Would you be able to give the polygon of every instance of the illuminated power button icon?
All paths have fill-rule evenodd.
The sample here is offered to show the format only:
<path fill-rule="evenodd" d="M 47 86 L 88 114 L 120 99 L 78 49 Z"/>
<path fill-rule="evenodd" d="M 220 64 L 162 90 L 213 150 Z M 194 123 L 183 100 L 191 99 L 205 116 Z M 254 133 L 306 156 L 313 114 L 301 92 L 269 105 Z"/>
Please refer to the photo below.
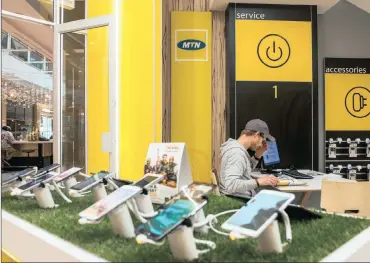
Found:
<path fill-rule="evenodd" d="M 291 51 L 290 46 L 287 40 L 283 37 L 277 34 L 269 34 L 262 38 L 259 43 L 257 49 L 257 54 L 261 62 L 268 67 L 273 68 L 278 68 L 286 64 L 289 60 Z"/>
<path fill-rule="evenodd" d="M 346 94 L 345 101 L 345 105 L 347 112 L 351 115 L 356 118 L 362 118 L 366 117 L 370 115 L 370 101 L 368 101 L 368 98 L 370 98 L 370 90 L 364 87 L 354 87 Z"/>

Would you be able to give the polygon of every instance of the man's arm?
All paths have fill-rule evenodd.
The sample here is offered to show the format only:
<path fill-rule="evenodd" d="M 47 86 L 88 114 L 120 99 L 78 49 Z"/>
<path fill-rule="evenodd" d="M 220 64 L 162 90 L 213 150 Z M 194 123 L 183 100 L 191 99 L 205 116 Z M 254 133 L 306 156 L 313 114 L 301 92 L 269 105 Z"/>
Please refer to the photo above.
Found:
<path fill-rule="evenodd" d="M 9 144 L 14 144 L 12 143 L 16 140 L 15 139 L 12 133 L 10 132 L 7 133 L 8 137 L 7 135 L 7 140 Z"/>
<path fill-rule="evenodd" d="M 225 163 L 224 169 L 224 173 L 222 174 L 221 179 L 226 191 L 231 194 L 234 193 L 245 193 L 249 191 L 254 190 L 257 186 L 256 180 L 252 179 L 248 180 L 242 178 L 243 173 L 244 169 L 243 164 L 244 160 L 239 156 L 234 156 L 229 159 L 227 163 Z"/>

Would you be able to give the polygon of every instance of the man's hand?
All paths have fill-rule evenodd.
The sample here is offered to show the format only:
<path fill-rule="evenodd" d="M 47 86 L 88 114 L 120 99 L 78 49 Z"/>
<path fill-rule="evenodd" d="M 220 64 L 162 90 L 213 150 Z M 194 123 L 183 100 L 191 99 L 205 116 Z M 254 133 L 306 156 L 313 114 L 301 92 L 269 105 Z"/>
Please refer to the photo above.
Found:
<path fill-rule="evenodd" d="M 262 157 L 263 153 L 267 151 L 268 149 L 267 143 L 265 142 L 255 151 L 255 155 L 259 160 Z"/>
<path fill-rule="evenodd" d="M 257 179 L 258 182 L 260 186 L 265 186 L 269 185 L 272 186 L 276 186 L 279 182 L 279 181 L 276 177 L 272 175 L 267 175 L 269 176 L 265 176 Z"/>

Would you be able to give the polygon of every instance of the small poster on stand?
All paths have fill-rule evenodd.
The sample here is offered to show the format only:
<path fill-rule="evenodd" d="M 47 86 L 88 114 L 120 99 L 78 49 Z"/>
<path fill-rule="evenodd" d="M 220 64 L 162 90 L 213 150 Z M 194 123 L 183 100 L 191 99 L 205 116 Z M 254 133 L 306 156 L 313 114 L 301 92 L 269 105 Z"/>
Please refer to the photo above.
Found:
<path fill-rule="evenodd" d="M 158 204 L 164 204 L 165 199 L 177 194 L 183 186 L 186 186 L 192 183 L 192 176 L 188 157 L 186 149 L 185 143 L 152 143 L 149 147 L 143 169 L 143 174 L 162 174 L 164 178 L 162 182 L 149 189 L 149 192 L 152 202 Z"/>

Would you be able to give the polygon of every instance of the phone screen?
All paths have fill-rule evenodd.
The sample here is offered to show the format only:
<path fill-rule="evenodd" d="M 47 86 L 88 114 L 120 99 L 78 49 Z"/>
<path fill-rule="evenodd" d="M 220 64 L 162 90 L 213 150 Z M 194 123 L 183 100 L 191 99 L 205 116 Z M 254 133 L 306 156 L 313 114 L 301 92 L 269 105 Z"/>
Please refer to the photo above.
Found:
<path fill-rule="evenodd" d="M 97 202 L 91 206 L 80 213 L 80 217 L 83 217 L 92 220 L 97 220 L 112 210 L 120 205 L 131 197 L 139 193 L 142 190 L 138 187 L 127 187 L 123 186 Z"/>
<path fill-rule="evenodd" d="M 66 171 L 62 173 L 56 177 L 54 179 L 55 182 L 58 183 L 69 177 L 78 172 L 82 170 L 82 168 L 74 167 L 70 169 L 69 169 Z"/>
<path fill-rule="evenodd" d="M 149 175 L 145 177 L 133 184 L 133 185 L 143 188 L 152 182 L 158 179 L 158 177 L 156 176 L 151 176 Z"/>
<path fill-rule="evenodd" d="M 275 195 L 263 193 L 259 193 L 250 201 L 244 206 L 227 221 L 228 224 L 252 230 L 256 231 L 271 217 L 286 203 L 290 196 Z"/>
<path fill-rule="evenodd" d="M 54 176 L 53 174 L 47 174 L 43 175 L 34 179 L 31 181 L 19 187 L 18 188 L 23 191 L 31 188 L 40 184 L 44 181 Z"/>
<path fill-rule="evenodd" d="M 108 174 L 105 172 L 100 172 L 98 173 L 93 175 L 87 178 L 83 181 L 75 185 L 70 188 L 71 189 L 79 191 L 84 189 L 90 185 L 96 182 L 97 181 L 99 181 L 106 177 Z"/>
<path fill-rule="evenodd" d="M 203 191 L 199 191 L 193 184 L 192 187 L 189 187 L 185 190 L 186 194 L 182 191 L 172 199 L 163 205 L 164 209 L 159 212 L 155 217 L 147 221 L 147 223 L 141 224 L 136 230 L 136 234 L 145 234 L 149 238 L 153 240 L 157 241 L 163 238 L 168 233 L 175 228 L 180 224 L 191 214 L 195 212 L 201 208 L 205 205 L 207 201 L 203 197 Z"/>
<path fill-rule="evenodd" d="M 6 183 L 12 181 L 17 178 L 21 178 L 30 174 L 34 173 L 36 171 L 32 168 L 27 168 L 27 169 L 20 171 L 17 172 L 7 177 L 2 176 L 1 181 L 2 183 Z"/>

